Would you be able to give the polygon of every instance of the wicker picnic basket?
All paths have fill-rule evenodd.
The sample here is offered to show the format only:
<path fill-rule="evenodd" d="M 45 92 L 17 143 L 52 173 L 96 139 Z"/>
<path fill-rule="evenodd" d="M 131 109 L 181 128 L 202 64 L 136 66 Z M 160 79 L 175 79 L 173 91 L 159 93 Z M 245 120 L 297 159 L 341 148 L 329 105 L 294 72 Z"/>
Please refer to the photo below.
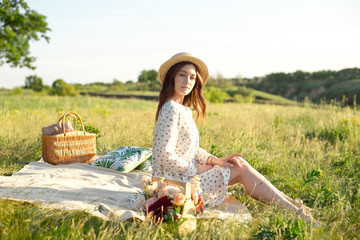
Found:
<path fill-rule="evenodd" d="M 67 112 L 57 121 L 61 127 L 62 132 L 57 134 L 51 135 L 45 135 L 43 130 L 42 141 L 42 156 L 44 161 L 51 164 L 56 165 L 61 164 L 82 163 L 86 163 L 94 161 L 96 157 L 96 134 L 92 133 L 85 132 L 83 123 L 79 115 L 73 112 Z M 69 116 L 73 117 L 75 120 L 74 130 L 70 131 L 67 131 L 65 120 Z M 76 125 L 78 119 L 80 123 L 82 131 L 76 130 Z"/>

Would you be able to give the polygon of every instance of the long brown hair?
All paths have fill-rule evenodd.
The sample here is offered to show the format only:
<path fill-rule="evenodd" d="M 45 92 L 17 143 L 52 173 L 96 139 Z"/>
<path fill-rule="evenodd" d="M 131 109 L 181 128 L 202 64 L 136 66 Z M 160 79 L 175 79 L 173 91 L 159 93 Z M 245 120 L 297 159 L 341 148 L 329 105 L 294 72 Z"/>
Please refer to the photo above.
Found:
<path fill-rule="evenodd" d="M 196 121 L 197 124 L 200 115 L 205 122 L 206 118 L 206 103 L 205 99 L 203 95 L 203 86 L 204 88 L 203 80 L 200 74 L 196 65 L 190 62 L 181 62 L 174 65 L 167 71 L 159 96 L 159 102 L 156 114 L 156 120 L 157 122 L 160 110 L 163 105 L 169 98 L 173 96 L 175 92 L 174 87 L 175 85 L 174 80 L 176 75 L 181 69 L 184 65 L 191 64 L 195 66 L 196 72 L 196 79 L 195 84 L 192 90 L 189 94 L 184 97 L 183 105 L 194 108 L 193 109 L 197 112 Z"/>

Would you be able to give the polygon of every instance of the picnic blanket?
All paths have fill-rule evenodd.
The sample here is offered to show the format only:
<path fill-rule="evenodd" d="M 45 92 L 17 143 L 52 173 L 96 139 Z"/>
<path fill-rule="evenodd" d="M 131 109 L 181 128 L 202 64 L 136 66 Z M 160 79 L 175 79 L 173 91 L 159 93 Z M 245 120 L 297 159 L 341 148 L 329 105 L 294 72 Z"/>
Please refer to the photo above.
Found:
<path fill-rule="evenodd" d="M 94 166 L 84 163 L 77 163 L 65 165 L 51 165 L 41 161 L 35 162 L 31 162 L 22 169 L 11 176 L 0 176 L 0 198 L 25 201 L 39 204 L 44 207 L 69 210 L 83 210 L 101 218 L 113 220 L 124 220 L 134 218 L 144 220 L 144 215 L 141 211 L 137 211 L 132 208 L 130 204 L 130 195 L 142 190 L 141 184 L 141 180 L 144 175 L 150 176 L 152 172 L 134 171 L 127 173 L 119 172 L 115 170 Z M 211 208 L 199 217 L 204 218 L 216 218 L 223 219 L 231 217 L 240 222 L 246 222 L 251 220 L 251 215 L 245 206 L 238 202 L 235 202 L 230 200 L 215 208 Z"/>

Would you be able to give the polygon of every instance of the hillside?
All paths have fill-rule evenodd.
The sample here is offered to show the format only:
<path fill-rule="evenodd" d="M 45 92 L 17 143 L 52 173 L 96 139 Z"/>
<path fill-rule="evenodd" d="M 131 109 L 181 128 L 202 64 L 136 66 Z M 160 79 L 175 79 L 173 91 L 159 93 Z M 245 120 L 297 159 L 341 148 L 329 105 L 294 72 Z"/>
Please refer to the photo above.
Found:
<path fill-rule="evenodd" d="M 360 69 L 356 68 L 351 68 L 338 71 L 321 71 L 310 73 L 299 71 L 292 73 L 273 73 L 261 78 L 246 79 L 245 83 L 242 85 L 262 91 L 277 95 L 290 99 L 301 101 L 308 99 L 316 103 L 334 101 L 344 101 L 344 104 L 353 105 L 355 99 L 358 105 L 360 102 L 358 96 L 360 92 Z"/>
<path fill-rule="evenodd" d="M 244 94 L 243 90 L 238 90 L 244 88 L 232 87 L 231 90 L 226 89 L 221 90 L 228 93 L 228 97 L 223 100 L 226 102 L 235 102 L 234 95 L 238 94 L 246 96 L 251 95 L 252 99 L 249 102 L 260 103 L 267 103 L 283 105 L 295 105 L 298 103 L 295 101 L 293 101 L 280 96 L 253 89 L 246 88 L 247 93 Z M 100 97 L 113 98 L 117 98 L 121 99 L 126 98 L 140 99 L 157 101 L 158 99 L 159 92 L 151 91 L 98 91 L 100 92 L 92 91 L 87 92 L 80 92 L 81 95 L 96 96 Z"/>
<path fill-rule="evenodd" d="M 339 71 L 325 70 L 314 72 L 304 72 L 299 70 L 292 73 L 271 73 L 262 77 L 244 78 L 239 77 L 233 78 L 223 78 L 220 74 L 216 77 L 210 77 L 204 89 L 204 96 L 211 102 L 245 102 L 268 103 L 292 105 L 303 102 L 324 103 L 339 102 L 343 105 L 349 105 L 360 104 L 360 98 L 358 97 L 360 90 L 360 68 L 347 68 Z M 38 88 L 38 81 L 42 82 L 41 78 L 35 76 L 27 85 L 22 88 L 17 88 L 12 90 L 2 89 L 3 92 L 7 92 L 11 95 L 21 95 L 26 94 L 27 90 L 33 90 L 42 95 L 73 96 L 80 95 L 86 95 L 117 98 L 137 98 L 156 101 L 161 87 L 160 82 L 156 80 L 156 76 L 149 80 L 141 81 L 141 74 L 137 82 L 129 81 L 125 83 L 119 81 L 115 79 L 112 83 L 107 83 L 99 82 L 83 84 L 69 84 L 61 79 L 56 80 L 51 87 L 42 85 L 42 88 Z M 154 69 L 150 72 L 156 72 Z"/>

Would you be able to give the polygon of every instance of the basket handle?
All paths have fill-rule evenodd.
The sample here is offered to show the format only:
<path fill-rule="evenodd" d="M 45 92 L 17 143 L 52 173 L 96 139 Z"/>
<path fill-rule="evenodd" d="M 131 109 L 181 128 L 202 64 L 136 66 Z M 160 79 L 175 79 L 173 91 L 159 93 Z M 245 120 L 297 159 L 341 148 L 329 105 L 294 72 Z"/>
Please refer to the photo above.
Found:
<path fill-rule="evenodd" d="M 191 183 L 189 182 L 180 181 L 168 179 L 156 176 L 153 176 L 152 179 L 152 181 L 157 182 L 159 182 L 163 180 L 168 184 L 177 186 L 185 188 L 184 189 L 186 199 L 191 199 Z"/>
<path fill-rule="evenodd" d="M 74 130 L 76 130 L 76 126 L 77 122 L 76 119 L 78 118 L 74 115 L 70 114 L 69 113 L 66 117 L 70 116 L 74 118 L 75 122 L 74 120 Z M 63 120 L 64 115 L 60 117 L 58 121 L 58 123 L 61 122 L 62 118 Z"/>
<path fill-rule="evenodd" d="M 75 125 L 74 128 L 76 131 L 76 125 L 77 119 L 79 119 L 81 126 L 82 130 L 84 133 L 85 134 L 84 126 L 80 116 L 77 113 L 73 112 L 66 112 L 59 120 L 58 122 L 62 121 L 62 124 L 64 136 L 66 134 L 65 129 L 65 119 L 67 116 L 71 116 L 74 117 L 75 121 Z"/>

